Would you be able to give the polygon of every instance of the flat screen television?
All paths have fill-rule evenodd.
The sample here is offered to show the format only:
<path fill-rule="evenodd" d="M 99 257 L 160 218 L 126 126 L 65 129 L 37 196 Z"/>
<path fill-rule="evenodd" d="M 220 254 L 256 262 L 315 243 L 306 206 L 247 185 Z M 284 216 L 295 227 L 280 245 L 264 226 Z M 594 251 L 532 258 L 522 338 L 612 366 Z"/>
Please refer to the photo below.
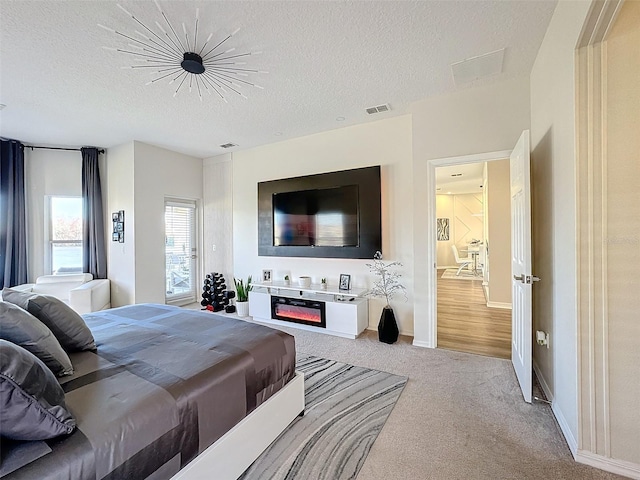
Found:
<path fill-rule="evenodd" d="M 381 249 L 381 201 L 380 166 L 364 168 L 263 182 L 258 183 L 258 240 L 259 256 L 271 256 L 345 258 L 372 258 L 375 252 Z"/>
<path fill-rule="evenodd" d="M 288 192 L 274 193 L 272 202 L 273 208 L 273 246 L 292 246 L 357 247 L 359 239 L 358 223 L 358 185 L 349 185 L 336 187 Z"/>

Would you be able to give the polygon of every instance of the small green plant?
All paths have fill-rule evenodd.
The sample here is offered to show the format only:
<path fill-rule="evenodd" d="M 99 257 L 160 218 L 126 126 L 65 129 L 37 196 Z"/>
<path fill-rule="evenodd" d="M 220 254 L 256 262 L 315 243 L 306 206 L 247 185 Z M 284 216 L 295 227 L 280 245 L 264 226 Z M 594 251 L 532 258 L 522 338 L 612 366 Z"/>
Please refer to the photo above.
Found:
<path fill-rule="evenodd" d="M 248 301 L 248 294 L 253 288 L 251 284 L 252 276 L 250 275 L 247 280 L 246 285 L 241 278 L 238 282 L 238 280 L 234 278 L 234 282 L 236 290 L 237 296 L 237 301 L 244 302 Z"/>
<path fill-rule="evenodd" d="M 327 283 L 327 279 L 323 277 L 321 280 L 321 283 L 324 285 L 328 284 Z"/>
<path fill-rule="evenodd" d="M 284 278 L 284 280 L 288 282 L 289 280 L 290 282 L 290 278 L 289 275 L 285 275 Z"/>

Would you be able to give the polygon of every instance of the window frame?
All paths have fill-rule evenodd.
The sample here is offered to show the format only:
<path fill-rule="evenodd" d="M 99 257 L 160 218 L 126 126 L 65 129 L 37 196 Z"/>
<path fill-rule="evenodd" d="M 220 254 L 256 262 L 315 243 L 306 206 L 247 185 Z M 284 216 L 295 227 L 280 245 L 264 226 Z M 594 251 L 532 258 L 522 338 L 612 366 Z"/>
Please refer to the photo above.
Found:
<path fill-rule="evenodd" d="M 44 232 L 44 274 L 53 275 L 53 250 L 54 244 L 63 244 L 80 243 L 82 247 L 83 245 L 82 231 L 79 240 L 53 240 L 53 204 L 54 199 L 79 199 L 82 203 L 82 196 L 78 195 L 62 195 L 54 194 L 45 196 L 45 210 L 44 221 L 45 225 Z M 81 209 L 81 222 L 83 218 L 83 214 Z M 81 260 L 81 271 L 82 269 L 82 258 Z"/>
<path fill-rule="evenodd" d="M 166 218 L 166 210 L 168 206 L 182 208 L 193 208 L 193 223 L 192 236 L 191 255 L 195 255 L 195 258 L 190 258 L 193 278 L 193 288 L 191 292 L 179 294 L 173 294 L 168 296 L 167 291 L 166 278 L 164 287 L 165 293 L 165 303 L 169 305 L 182 306 L 199 302 L 199 284 L 200 264 L 199 253 L 200 249 L 199 232 L 199 202 L 195 199 L 172 197 L 165 197 L 163 204 L 163 219 L 165 242 L 165 248 L 164 252 L 165 258 L 165 278 L 167 274 L 166 251 L 166 235 L 167 231 Z"/>

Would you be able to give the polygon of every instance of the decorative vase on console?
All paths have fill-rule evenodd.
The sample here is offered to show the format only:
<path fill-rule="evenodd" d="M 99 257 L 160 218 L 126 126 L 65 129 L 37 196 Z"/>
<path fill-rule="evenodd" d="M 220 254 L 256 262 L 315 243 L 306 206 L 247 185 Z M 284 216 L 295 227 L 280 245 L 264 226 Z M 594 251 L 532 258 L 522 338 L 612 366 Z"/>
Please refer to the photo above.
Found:
<path fill-rule="evenodd" d="M 399 292 L 402 292 L 406 300 L 406 289 L 399 281 L 401 274 L 391 269 L 395 267 L 402 267 L 401 263 L 396 261 L 385 264 L 382 260 L 382 255 L 380 251 L 377 251 L 374 256 L 374 262 L 367 265 L 372 273 L 378 277 L 373 286 L 365 295 L 370 296 L 383 298 L 387 301 L 382 311 L 378 327 L 379 341 L 390 344 L 394 343 L 398 340 L 399 331 L 393 310 L 390 304 L 391 299 Z"/>
<path fill-rule="evenodd" d="M 323 277 L 321 280 L 321 289 L 323 290 L 327 290 L 327 279 Z"/>
<path fill-rule="evenodd" d="M 246 285 L 242 279 L 239 281 L 234 278 L 234 285 L 235 283 L 237 297 L 236 306 L 238 316 L 243 317 L 247 317 L 249 314 L 249 306 L 248 297 L 249 293 L 252 289 L 251 281 L 253 277 L 249 276 L 246 283 Z"/>
<path fill-rule="evenodd" d="M 290 286 L 290 279 L 289 275 L 285 275 L 284 278 L 284 285 L 286 286 Z"/>

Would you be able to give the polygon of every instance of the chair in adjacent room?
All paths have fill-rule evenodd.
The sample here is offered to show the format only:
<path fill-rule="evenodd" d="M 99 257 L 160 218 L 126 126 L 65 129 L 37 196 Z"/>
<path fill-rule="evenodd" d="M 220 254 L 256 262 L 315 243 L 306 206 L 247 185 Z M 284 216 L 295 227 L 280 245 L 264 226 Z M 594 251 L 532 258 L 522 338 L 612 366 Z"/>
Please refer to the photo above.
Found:
<path fill-rule="evenodd" d="M 456 263 L 460 265 L 456 273 L 456 276 L 459 276 L 462 270 L 470 264 L 472 263 L 472 259 L 468 258 L 461 258 L 457 249 L 456 245 L 452 245 L 451 247 L 453 251 Z"/>

